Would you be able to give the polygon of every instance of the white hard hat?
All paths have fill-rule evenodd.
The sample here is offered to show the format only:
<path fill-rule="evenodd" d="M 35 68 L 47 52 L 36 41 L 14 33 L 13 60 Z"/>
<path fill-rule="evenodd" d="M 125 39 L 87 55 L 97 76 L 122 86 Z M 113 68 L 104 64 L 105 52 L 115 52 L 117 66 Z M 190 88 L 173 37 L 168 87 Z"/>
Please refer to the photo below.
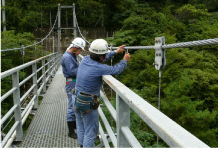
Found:
<path fill-rule="evenodd" d="M 81 38 L 78 37 L 76 38 L 72 41 L 72 45 L 71 43 L 70 46 L 66 49 L 68 50 L 73 47 L 81 48 L 82 50 L 86 50 L 84 49 L 86 45 L 85 41 Z"/>
<path fill-rule="evenodd" d="M 97 39 L 93 41 L 90 46 L 89 51 L 96 54 L 105 54 L 111 51 L 108 50 L 108 45 L 106 41 L 103 39 Z"/>

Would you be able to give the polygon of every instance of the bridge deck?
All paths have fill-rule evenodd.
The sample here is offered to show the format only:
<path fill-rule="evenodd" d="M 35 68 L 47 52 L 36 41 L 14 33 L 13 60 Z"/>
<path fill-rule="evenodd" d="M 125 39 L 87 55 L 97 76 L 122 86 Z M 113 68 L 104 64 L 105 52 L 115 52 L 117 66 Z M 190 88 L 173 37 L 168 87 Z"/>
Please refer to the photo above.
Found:
<path fill-rule="evenodd" d="M 66 122 L 67 100 L 67 96 L 65 90 L 65 81 L 64 76 L 63 76 L 61 67 L 60 67 L 57 72 L 50 85 L 36 113 L 34 118 L 31 123 L 29 127 L 23 142 L 22 142 L 20 146 L 23 147 L 78 147 L 78 145 L 77 140 L 72 139 L 67 136 L 68 132 L 67 124 Z"/>

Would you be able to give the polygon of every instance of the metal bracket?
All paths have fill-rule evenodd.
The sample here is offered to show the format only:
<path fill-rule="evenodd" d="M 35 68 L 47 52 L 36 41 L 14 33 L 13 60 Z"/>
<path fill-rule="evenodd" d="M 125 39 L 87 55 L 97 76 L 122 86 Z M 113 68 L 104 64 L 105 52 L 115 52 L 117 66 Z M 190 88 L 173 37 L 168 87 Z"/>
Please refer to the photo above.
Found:
<path fill-rule="evenodd" d="M 163 36 L 161 37 L 156 37 L 155 40 L 155 47 L 154 45 L 155 53 L 155 61 L 154 63 L 156 70 L 163 70 L 165 68 L 166 64 L 166 62 L 165 49 L 162 49 L 162 45 L 165 45 L 165 37 Z"/>

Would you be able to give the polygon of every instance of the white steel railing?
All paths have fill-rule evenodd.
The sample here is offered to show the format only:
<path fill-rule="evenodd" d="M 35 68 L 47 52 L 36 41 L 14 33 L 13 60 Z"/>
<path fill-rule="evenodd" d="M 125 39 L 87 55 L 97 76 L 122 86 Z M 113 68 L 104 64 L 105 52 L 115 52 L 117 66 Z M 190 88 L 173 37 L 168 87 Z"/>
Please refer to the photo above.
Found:
<path fill-rule="evenodd" d="M 101 136 L 101 142 L 100 146 L 110 147 L 109 142 L 113 142 L 112 143 L 114 147 L 142 147 L 141 145 L 133 134 L 130 129 L 130 109 L 132 109 L 152 130 L 167 144 L 171 147 L 210 147 L 204 143 L 185 129 L 150 104 L 127 87 L 116 79 L 110 75 L 104 75 L 103 79 L 116 93 L 116 111 L 102 91 L 100 93 L 101 97 L 112 117 L 116 123 L 116 132 L 113 131 L 102 110 L 99 106 L 98 111 L 103 123 L 109 137 L 107 138 L 100 122 L 99 123 L 99 132 Z M 180 43 L 165 45 L 165 37 L 159 37 L 155 39 L 155 46 L 128 46 L 124 49 L 155 49 L 155 68 L 160 71 L 163 70 L 166 64 L 165 49 L 169 48 L 188 47 L 194 46 L 209 45 L 218 45 L 218 38 L 212 39 L 189 42 Z M 84 56 L 80 55 L 78 57 L 78 61 L 82 60 Z M 111 47 L 111 49 L 116 49 L 119 47 Z"/>
<path fill-rule="evenodd" d="M 13 106 L 1 119 L 1 127 L 5 123 L 10 116 L 14 113 L 15 121 L 15 122 L 12 127 L 6 135 L 2 141 L 2 142 L 1 146 L 4 147 L 11 137 L 15 135 L 16 133 L 16 140 L 18 141 L 22 141 L 23 139 L 23 130 L 22 126 L 29 114 L 32 108 L 38 109 L 38 97 L 41 91 L 45 92 L 46 90 L 46 84 L 51 82 L 51 78 L 54 77 L 55 74 L 57 70 L 60 65 L 60 61 L 62 57 L 59 53 L 53 53 L 35 60 L 16 67 L 1 73 L 1 80 L 7 77 L 12 77 L 12 88 L 4 94 L 1 97 L 1 102 L 5 100 L 9 96 L 13 93 L 13 102 L 14 102 Z M 31 66 L 32 68 L 32 73 L 19 83 L 19 71 L 24 70 L 22 69 L 27 68 Z M 26 83 L 28 81 L 32 79 L 32 83 L 31 87 L 22 95 L 24 96 L 20 96 L 20 87 Z M 31 99 L 26 107 L 25 107 L 23 111 L 21 109 L 21 102 L 23 102 L 28 96 L 32 98 Z M 40 78 L 37 78 L 37 76 L 40 70 L 42 74 Z M 37 64 L 40 62 L 42 66 L 37 68 Z M 31 94 L 33 94 L 32 97 L 31 97 Z"/>

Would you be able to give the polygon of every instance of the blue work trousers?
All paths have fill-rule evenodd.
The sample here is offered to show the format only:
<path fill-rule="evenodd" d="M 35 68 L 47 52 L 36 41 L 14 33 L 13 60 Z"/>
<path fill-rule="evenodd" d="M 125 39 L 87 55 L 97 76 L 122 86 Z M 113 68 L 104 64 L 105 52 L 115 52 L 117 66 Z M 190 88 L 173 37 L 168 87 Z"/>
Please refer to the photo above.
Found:
<path fill-rule="evenodd" d="M 94 143 L 95 143 L 96 138 L 99 131 L 99 121 L 98 110 L 96 109 L 97 110 L 92 110 L 87 114 L 78 110 L 75 110 L 77 129 L 77 133 L 79 145 L 83 145 L 84 148 L 90 148 L 95 147 Z"/>
<path fill-rule="evenodd" d="M 75 82 L 71 81 L 67 81 L 66 84 L 65 88 L 67 93 L 68 99 L 68 106 L 66 119 L 68 122 L 75 121 L 75 113 L 74 109 L 75 111 L 74 106 L 75 98 L 76 96 L 72 94 L 71 90 L 75 87 Z"/>

